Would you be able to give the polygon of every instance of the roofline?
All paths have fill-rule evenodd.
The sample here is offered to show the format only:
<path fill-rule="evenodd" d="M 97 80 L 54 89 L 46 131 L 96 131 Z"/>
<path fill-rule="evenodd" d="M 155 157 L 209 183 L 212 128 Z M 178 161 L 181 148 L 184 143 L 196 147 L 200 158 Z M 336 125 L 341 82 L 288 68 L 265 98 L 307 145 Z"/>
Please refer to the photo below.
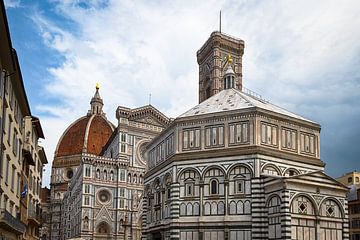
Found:
<path fill-rule="evenodd" d="M 71 127 L 81 120 L 88 117 L 86 114 L 85 116 L 83 116 L 77 119 L 68 126 L 64 131 L 59 139 L 55 149 L 54 155 L 54 159 L 58 157 L 62 157 L 61 156 L 57 156 L 58 149 L 60 144 L 66 133 Z"/>
<path fill-rule="evenodd" d="M 32 119 L 32 123 L 36 130 L 37 134 L 39 138 L 45 139 L 44 135 L 40 121 L 41 120 L 37 117 L 33 116 L 31 117 Z"/>
<path fill-rule="evenodd" d="M 10 33 L 9 26 L 8 24 L 6 11 L 4 1 L 1 0 L 0 3 L 1 5 L 1 9 L 3 17 L 3 21 L 5 26 L 5 31 L 7 36 L 8 42 L 7 40 L 8 46 L 10 51 L 12 51 L 13 47 L 12 48 L 12 43 Z M 14 65 L 14 61 L 13 64 L 13 68 L 15 69 Z"/>
<path fill-rule="evenodd" d="M 107 142 L 103 147 L 99 155 L 102 156 L 103 156 L 105 152 L 111 144 L 118 132 L 118 127 L 116 127 L 113 131 L 112 135 L 110 137 Z"/>
<path fill-rule="evenodd" d="M 25 110 L 26 115 L 31 116 L 31 111 L 27 96 L 25 89 L 24 83 L 21 71 L 21 69 L 17 54 L 16 50 L 13 47 L 12 51 L 15 64 L 15 73 L 16 71 L 18 72 L 19 82 L 21 94 L 19 94 L 23 96 L 23 101 L 24 99 L 26 109 Z M 19 97 L 18 95 L 17 97 Z"/>
<path fill-rule="evenodd" d="M 40 147 L 39 152 L 40 154 L 41 152 L 42 158 L 41 159 L 45 160 L 41 162 L 44 164 L 47 164 L 48 162 L 45 150 L 42 146 L 38 146 Z"/>
<path fill-rule="evenodd" d="M 230 110 L 217 112 L 208 113 L 195 115 L 180 117 L 174 118 L 176 119 L 172 122 L 180 123 L 186 121 L 192 120 L 196 120 L 208 118 L 222 116 L 226 113 L 226 114 L 245 113 L 255 113 L 257 112 L 269 115 L 276 118 L 286 119 L 299 124 L 318 129 L 319 130 L 321 129 L 321 125 L 317 123 L 310 121 L 308 121 L 290 116 L 265 109 L 253 106 L 251 106 L 251 107 L 239 109 Z"/>
<path fill-rule="evenodd" d="M 304 176 L 310 176 L 314 174 L 315 173 L 320 173 L 325 175 L 325 176 L 333 181 L 334 181 L 341 187 L 347 190 L 349 190 L 349 187 L 343 184 L 334 178 L 325 173 L 323 170 L 319 170 L 315 171 L 306 173 L 293 176 L 292 176 L 285 178 L 284 177 L 284 181 L 291 181 L 291 180 L 300 178 Z"/>

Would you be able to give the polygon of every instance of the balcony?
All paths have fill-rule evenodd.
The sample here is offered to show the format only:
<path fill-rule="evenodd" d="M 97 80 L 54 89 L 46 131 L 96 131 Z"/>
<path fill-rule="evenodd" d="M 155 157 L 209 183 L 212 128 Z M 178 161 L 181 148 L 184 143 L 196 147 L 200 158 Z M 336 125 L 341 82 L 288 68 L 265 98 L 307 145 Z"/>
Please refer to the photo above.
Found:
<path fill-rule="evenodd" d="M 38 213 L 39 212 L 34 209 L 36 208 L 30 207 L 28 210 L 28 219 L 29 223 L 31 223 L 35 225 L 39 225 L 38 226 L 41 224 L 41 215 Z"/>
<path fill-rule="evenodd" d="M 26 226 L 18 219 L 12 216 L 8 211 L 4 209 L 0 209 L 0 228 L 6 229 L 17 234 L 17 235 L 21 235 L 25 232 L 26 228 Z"/>

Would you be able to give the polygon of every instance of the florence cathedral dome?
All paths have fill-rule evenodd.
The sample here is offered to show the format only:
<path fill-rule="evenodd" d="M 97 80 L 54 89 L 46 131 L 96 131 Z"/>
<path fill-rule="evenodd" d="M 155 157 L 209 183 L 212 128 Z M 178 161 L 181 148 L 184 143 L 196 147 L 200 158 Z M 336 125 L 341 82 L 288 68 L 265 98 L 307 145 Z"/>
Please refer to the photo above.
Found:
<path fill-rule="evenodd" d="M 54 162 L 56 162 L 60 159 L 66 158 L 68 156 L 81 155 L 79 154 L 86 153 L 91 154 L 100 155 L 102 149 L 106 144 L 110 138 L 115 128 L 113 124 L 108 120 L 102 110 L 103 102 L 99 94 L 99 88 L 97 85 L 95 94 L 90 103 L 91 104 L 91 108 L 86 116 L 84 116 L 78 119 L 69 126 L 62 135 L 57 145 L 54 158 Z"/>

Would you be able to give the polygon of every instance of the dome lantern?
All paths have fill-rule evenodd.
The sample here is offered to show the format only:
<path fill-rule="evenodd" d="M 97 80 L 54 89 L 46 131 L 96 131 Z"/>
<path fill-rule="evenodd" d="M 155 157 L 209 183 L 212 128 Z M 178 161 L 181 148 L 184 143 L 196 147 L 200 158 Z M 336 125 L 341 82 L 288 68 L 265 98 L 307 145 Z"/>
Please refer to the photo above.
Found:
<path fill-rule="evenodd" d="M 96 91 L 93 98 L 92 98 L 90 103 L 91 107 L 90 111 L 89 109 L 89 113 L 90 115 L 97 114 L 102 115 L 103 113 L 102 109 L 103 105 L 103 101 L 100 96 L 99 91 L 99 84 L 96 84 Z"/>

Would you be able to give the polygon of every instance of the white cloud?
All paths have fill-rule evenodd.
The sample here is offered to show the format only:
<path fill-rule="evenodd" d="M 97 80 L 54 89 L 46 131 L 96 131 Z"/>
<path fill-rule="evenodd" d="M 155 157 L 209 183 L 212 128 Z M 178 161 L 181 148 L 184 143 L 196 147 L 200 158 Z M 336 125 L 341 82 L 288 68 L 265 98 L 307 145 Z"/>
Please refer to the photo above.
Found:
<path fill-rule="evenodd" d="M 60 66 L 49 69 L 51 80 L 45 88 L 50 94 L 62 100 L 60 106 L 48 105 L 38 106 L 39 110 L 54 114 L 56 118 L 43 120 L 43 125 L 50 124 L 67 125 L 86 112 L 97 81 L 101 84 L 101 94 L 104 100 L 107 114 L 114 120 L 116 105 L 135 107 L 147 104 L 149 93 L 153 94 L 151 103 L 170 116 L 175 117 L 197 103 L 198 76 L 196 58 L 196 52 L 206 40 L 212 31 L 218 28 L 218 10 L 223 9 L 223 31 L 245 40 L 245 53 L 243 61 L 244 84 L 262 93 L 266 97 L 291 110 L 306 113 L 311 118 L 319 113 L 318 106 L 309 107 L 309 103 L 324 104 L 328 107 L 344 104 L 350 96 L 358 99 L 360 92 L 359 69 L 352 76 L 347 76 L 360 52 L 360 32 L 358 28 L 360 20 L 357 15 L 360 10 L 360 1 L 347 1 L 340 4 L 336 1 L 172 1 L 113 1 L 56 1 L 57 12 L 72 23 L 70 31 L 65 25 L 58 25 L 39 13 L 32 18 L 40 28 L 45 44 L 59 52 L 65 59 Z M 49 126 L 45 129 L 53 142 L 46 147 L 52 154 L 61 132 Z M 332 98 L 332 103 L 326 100 Z"/>
<path fill-rule="evenodd" d="M 21 1 L 19 0 L 5 0 L 4 3 L 6 8 L 16 8 L 21 6 Z"/>

